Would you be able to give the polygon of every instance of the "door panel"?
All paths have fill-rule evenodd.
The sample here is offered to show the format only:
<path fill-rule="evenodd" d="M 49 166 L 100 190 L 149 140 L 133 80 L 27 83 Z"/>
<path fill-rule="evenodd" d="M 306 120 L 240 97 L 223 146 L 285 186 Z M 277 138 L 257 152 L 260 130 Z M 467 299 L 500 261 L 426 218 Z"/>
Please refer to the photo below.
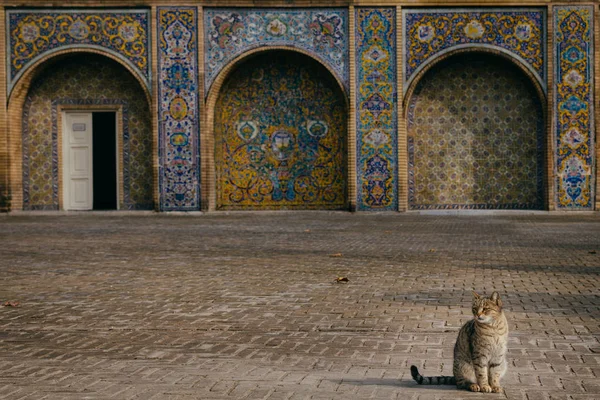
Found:
<path fill-rule="evenodd" d="M 63 164 L 64 176 L 64 210 L 91 210 L 93 206 L 93 185 L 92 168 L 93 164 L 92 143 L 93 136 L 92 125 L 92 113 L 65 113 Z"/>
<path fill-rule="evenodd" d="M 85 177 L 89 176 L 89 172 L 90 167 L 89 162 L 89 147 L 73 147 L 70 149 L 71 155 L 71 159 L 72 161 L 70 165 L 71 169 L 71 174 L 72 178 L 79 177 Z"/>
<path fill-rule="evenodd" d="M 89 180 L 85 179 L 72 179 L 71 184 L 71 197 L 73 209 L 85 209 L 90 202 L 89 191 Z"/>

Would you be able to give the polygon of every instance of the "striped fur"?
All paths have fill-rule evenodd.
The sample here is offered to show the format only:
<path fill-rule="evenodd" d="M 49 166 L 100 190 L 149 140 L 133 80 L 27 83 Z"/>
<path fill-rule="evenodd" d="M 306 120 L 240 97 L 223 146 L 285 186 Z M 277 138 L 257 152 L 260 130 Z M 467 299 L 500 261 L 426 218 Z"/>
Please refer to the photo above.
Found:
<path fill-rule="evenodd" d="M 411 375 L 418 384 L 430 384 L 434 385 L 455 384 L 460 388 L 478 392 L 490 392 L 499 393 L 504 392 L 499 381 L 506 371 L 507 364 L 506 359 L 508 332 L 508 324 L 502 308 L 502 302 L 498 293 L 494 292 L 490 298 L 483 297 L 474 292 L 473 306 L 472 310 L 474 318 L 463 325 L 459 332 L 454 350 L 453 376 L 422 377 L 416 366 L 411 366 Z"/>
<path fill-rule="evenodd" d="M 419 372 L 417 366 L 411 365 L 411 374 L 413 378 L 417 383 L 425 385 L 456 385 L 456 380 L 454 376 L 443 376 L 427 377 L 423 377 Z"/>

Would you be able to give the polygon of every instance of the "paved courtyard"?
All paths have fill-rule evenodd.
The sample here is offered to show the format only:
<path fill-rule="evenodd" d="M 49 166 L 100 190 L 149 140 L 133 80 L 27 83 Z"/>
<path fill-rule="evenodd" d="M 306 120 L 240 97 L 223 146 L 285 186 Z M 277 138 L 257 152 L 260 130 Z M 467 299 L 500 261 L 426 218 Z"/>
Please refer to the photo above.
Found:
<path fill-rule="evenodd" d="M 13 303 L 0 308 L 0 398 L 15 399 L 447 399 L 600 400 L 600 214 L 560 215 L 514 213 L 441 215 L 304 212 L 268 213 L 217 213 L 194 216 L 122 213 L 52 215 L 16 214 L 0 217 L 0 301 Z M 419 386 L 410 379 L 409 365 L 416 364 L 425 375 L 452 374 L 452 347 L 459 327 L 469 318 L 472 289 L 488 294 L 497 289 L 503 298 L 510 325 L 509 370 L 503 381 L 506 394 L 475 394 L 449 387 Z M 348 283 L 333 283 L 336 277 L 348 277 Z"/>

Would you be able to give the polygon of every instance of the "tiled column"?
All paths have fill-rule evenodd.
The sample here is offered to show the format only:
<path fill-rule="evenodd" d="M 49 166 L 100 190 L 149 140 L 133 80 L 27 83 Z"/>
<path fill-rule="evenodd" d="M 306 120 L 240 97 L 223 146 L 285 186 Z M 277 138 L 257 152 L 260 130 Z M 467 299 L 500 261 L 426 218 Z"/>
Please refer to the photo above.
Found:
<path fill-rule="evenodd" d="M 397 173 L 397 130 L 396 17 L 396 8 L 368 8 L 356 7 L 355 12 L 355 29 L 356 95 L 357 129 L 356 133 L 357 141 L 357 210 L 398 210 Z"/>
<path fill-rule="evenodd" d="M 556 208 L 560 210 L 593 210 L 595 196 L 594 169 L 595 148 L 594 127 L 594 45 L 593 41 L 594 33 L 593 21 L 594 7 L 590 5 L 562 5 L 553 7 L 554 57 L 554 120 L 556 191 Z"/>
<path fill-rule="evenodd" d="M 199 182 L 199 113 L 197 23 L 197 7 L 158 7 L 157 23 L 158 29 L 158 71 L 157 75 L 158 85 L 159 144 L 159 171 L 160 209 L 166 211 L 191 211 L 200 209 Z"/>

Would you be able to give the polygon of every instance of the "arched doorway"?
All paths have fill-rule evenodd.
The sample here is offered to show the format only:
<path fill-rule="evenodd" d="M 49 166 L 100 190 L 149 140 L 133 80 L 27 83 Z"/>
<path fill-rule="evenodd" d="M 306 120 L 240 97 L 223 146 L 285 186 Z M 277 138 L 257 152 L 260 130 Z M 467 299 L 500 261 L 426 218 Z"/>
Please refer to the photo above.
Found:
<path fill-rule="evenodd" d="M 347 113 L 344 95 L 336 80 L 326 68 L 308 56 L 296 52 L 276 50 L 254 54 L 240 63 L 228 76 L 220 90 L 215 107 L 214 125 L 216 189 L 216 208 L 225 210 L 246 209 L 343 209 L 347 207 Z"/>
<path fill-rule="evenodd" d="M 407 114 L 408 134 L 409 209 L 544 209 L 544 115 L 539 96 L 530 79 L 514 64 L 502 57 L 485 53 L 463 53 L 451 56 L 432 67 L 417 84 L 409 101 Z"/>
<path fill-rule="evenodd" d="M 32 81 L 24 101 L 22 119 L 23 189 L 23 208 L 27 210 L 86 209 L 153 209 L 153 150 L 150 112 L 146 94 L 134 76 L 120 64 L 105 56 L 85 53 L 74 53 L 56 56 L 44 63 Z M 85 164 L 88 168 L 86 173 L 89 180 L 89 198 L 83 207 L 76 208 L 68 201 L 70 174 Z M 72 185 L 79 188 L 78 181 Z"/>

